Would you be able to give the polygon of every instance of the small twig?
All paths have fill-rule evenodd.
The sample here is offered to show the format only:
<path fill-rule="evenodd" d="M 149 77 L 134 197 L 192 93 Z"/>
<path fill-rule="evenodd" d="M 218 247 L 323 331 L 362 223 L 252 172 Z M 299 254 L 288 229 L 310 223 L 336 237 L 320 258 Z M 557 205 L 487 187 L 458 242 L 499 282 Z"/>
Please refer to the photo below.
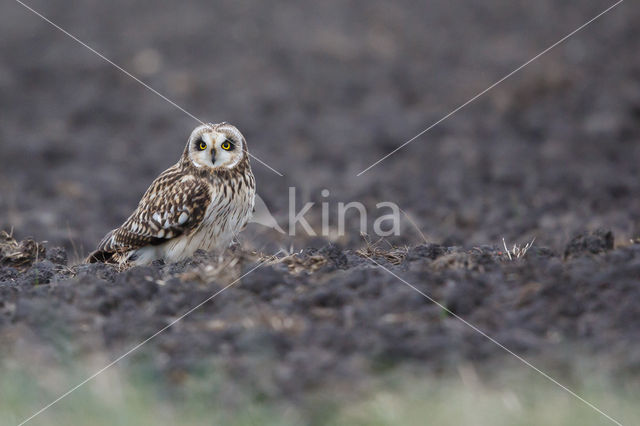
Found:
<path fill-rule="evenodd" d="M 512 260 L 512 257 L 510 251 L 507 246 L 506 243 L 504 236 L 502 239 L 503 243 L 503 245 L 507 254 L 509 258 L 509 260 Z"/>

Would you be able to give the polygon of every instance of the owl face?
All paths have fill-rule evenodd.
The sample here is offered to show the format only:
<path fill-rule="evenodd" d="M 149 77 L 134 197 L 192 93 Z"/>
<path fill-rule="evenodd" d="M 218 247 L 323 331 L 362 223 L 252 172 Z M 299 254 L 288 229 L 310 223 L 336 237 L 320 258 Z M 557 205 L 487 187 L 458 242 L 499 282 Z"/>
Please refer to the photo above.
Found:
<path fill-rule="evenodd" d="M 192 132 L 187 146 L 188 156 L 194 166 L 200 168 L 221 169 L 233 169 L 244 158 L 246 149 L 244 138 L 237 128 L 227 123 L 221 123 L 219 124 L 206 124 L 198 127 Z"/>

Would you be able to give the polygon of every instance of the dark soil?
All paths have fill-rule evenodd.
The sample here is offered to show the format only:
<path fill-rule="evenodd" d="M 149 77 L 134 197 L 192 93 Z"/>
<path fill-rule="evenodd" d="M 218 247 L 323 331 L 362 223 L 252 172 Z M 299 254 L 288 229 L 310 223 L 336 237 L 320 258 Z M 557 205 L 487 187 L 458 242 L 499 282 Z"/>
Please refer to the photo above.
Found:
<path fill-rule="evenodd" d="M 149 8 L 149 2 L 86 0 L 70 7 L 43 0 L 32 0 L 32 6 L 203 120 L 232 122 L 246 135 L 251 152 L 286 175 L 282 178 L 254 161 L 258 191 L 283 227 L 289 214 L 288 187 L 296 187 L 296 203 L 317 202 L 306 218 L 317 231 L 321 226 L 319 202 L 329 202 L 333 214 L 339 202 L 362 201 L 374 217 L 379 201 L 396 201 L 426 236 L 427 244 L 409 221 L 403 222 L 401 235 L 373 247 L 361 238 L 356 217 L 348 217 L 346 237 L 308 236 L 299 229 L 295 238 L 252 224 L 222 265 L 206 253 L 181 264 L 158 264 L 121 271 L 103 264 L 73 266 L 130 213 L 153 178 L 177 160 L 196 122 L 13 1 L 0 3 L 0 227 L 17 238 L 2 237 L 0 280 L 0 347 L 20 358 L 27 342 L 57 359 L 104 350 L 115 356 L 157 331 L 253 267 L 263 253 L 304 251 L 258 269 L 146 345 L 144 352 L 156 369 L 175 379 L 209 357 L 217 358 L 237 380 L 253 384 L 267 394 L 291 394 L 337 377 L 348 380 L 409 361 L 438 372 L 464 361 L 502 360 L 503 351 L 361 255 L 368 255 L 516 352 L 567 363 L 579 355 L 601 357 L 605 369 L 637 377 L 640 370 L 640 108 L 640 7 L 633 1 L 621 5 L 360 177 L 357 173 L 609 6 L 601 1 L 402 1 L 246 2 L 237 0 L 165 2 Z M 510 261 L 502 248 L 502 237 L 510 244 L 537 240 L 524 258 Z"/>
<path fill-rule="evenodd" d="M 86 356 L 98 348 L 107 350 L 114 358 L 171 323 L 231 283 L 236 283 L 147 343 L 132 359 L 144 359 L 146 367 L 177 383 L 213 362 L 237 381 L 263 396 L 297 398 L 322 385 L 361 381 L 374 372 L 412 363 L 429 372 L 449 372 L 461 363 L 480 365 L 511 356 L 453 316 L 457 314 L 522 356 L 568 366 L 585 357 L 603 359 L 602 372 L 630 380 L 640 380 L 640 304 L 640 244 L 612 250 L 609 231 L 574 237 L 562 256 L 542 248 L 531 248 L 523 258 L 511 260 L 503 250 L 487 246 L 468 249 L 429 244 L 399 252 L 370 247 L 368 254 L 330 247 L 306 250 L 298 254 L 260 260 L 263 266 L 237 280 L 240 274 L 256 267 L 257 256 L 235 250 L 222 261 L 201 252 L 192 260 L 166 265 L 162 263 L 120 271 L 111 265 L 95 264 L 66 267 L 61 249 L 48 249 L 41 258 L 17 268 L 5 257 L 0 272 L 0 341 L 5 352 L 20 357 L 20 347 L 52 347 L 73 358 Z M 391 274 L 395 274 L 447 308 L 439 307 Z"/>

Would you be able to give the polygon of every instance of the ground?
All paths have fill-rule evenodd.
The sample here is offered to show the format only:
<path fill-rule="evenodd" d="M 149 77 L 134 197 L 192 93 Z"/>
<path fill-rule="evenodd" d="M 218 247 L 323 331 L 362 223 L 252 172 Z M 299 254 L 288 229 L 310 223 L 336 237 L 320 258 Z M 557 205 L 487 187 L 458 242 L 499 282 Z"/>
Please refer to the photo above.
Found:
<path fill-rule="evenodd" d="M 358 173 L 608 7 L 614 2 L 437 1 L 219 2 L 163 2 L 150 9 L 145 2 L 91 0 L 72 5 L 34 0 L 28 4 L 202 120 L 232 122 L 246 135 L 250 152 L 285 176 L 252 160 L 259 193 L 286 234 L 252 223 L 223 259 L 202 253 L 186 262 L 120 270 L 110 265 L 79 263 L 103 235 L 126 219 L 153 178 L 177 160 L 196 121 L 13 1 L 0 4 L 0 231 L 0 349 L 2 368 L 17 376 L 0 391 L 21 403 L 0 408 L 18 423 L 75 384 L 54 373 L 63 370 L 79 382 L 255 267 L 260 266 L 112 368 L 127 377 L 158 377 L 152 389 L 171 401 L 194 380 L 214 376 L 225 390 L 216 401 L 264 401 L 313 407 L 298 413 L 304 421 L 318 421 L 316 393 L 357 396 L 392 387 L 383 378 L 398 375 L 418 381 L 410 390 L 454 376 L 467 377 L 470 369 L 484 381 L 508 364 L 517 371 L 529 368 L 456 318 L 455 314 L 567 384 L 584 388 L 585 371 L 603 376 L 622 394 L 637 389 L 639 376 L 640 218 L 640 9 L 634 2 L 624 2 L 364 174 Z M 395 202 L 403 211 L 400 235 L 378 240 L 371 229 L 382 201 Z M 288 228 L 290 186 L 295 188 L 297 211 L 308 201 L 316 203 L 305 217 L 319 236 Z M 348 215 L 345 235 L 338 235 L 338 202 L 361 201 L 369 211 L 365 237 L 355 215 Z M 613 411 L 624 398 L 605 389 L 592 395 Z M 536 240 L 523 258 L 509 258 L 501 239 L 511 248 Z M 27 398 L 18 384 L 35 379 L 39 387 Z M 323 201 L 330 214 L 328 235 L 321 235 Z M 68 411 L 82 402 L 69 396 Z M 559 388 L 545 381 L 542 393 Z M 429 301 L 402 280 L 434 299 Z"/>

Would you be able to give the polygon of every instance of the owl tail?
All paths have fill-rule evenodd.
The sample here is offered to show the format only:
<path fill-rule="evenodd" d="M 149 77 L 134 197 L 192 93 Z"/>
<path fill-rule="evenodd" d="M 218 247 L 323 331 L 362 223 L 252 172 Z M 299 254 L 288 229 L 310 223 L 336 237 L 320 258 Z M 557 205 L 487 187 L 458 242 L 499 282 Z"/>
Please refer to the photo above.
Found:
<path fill-rule="evenodd" d="M 109 232 L 101 241 L 98 245 L 97 249 L 88 255 L 84 262 L 85 263 L 95 263 L 99 262 L 108 263 L 115 263 L 117 259 L 114 259 L 115 251 L 108 249 L 108 243 L 111 239 L 112 236 L 115 231 L 115 229 Z"/>

